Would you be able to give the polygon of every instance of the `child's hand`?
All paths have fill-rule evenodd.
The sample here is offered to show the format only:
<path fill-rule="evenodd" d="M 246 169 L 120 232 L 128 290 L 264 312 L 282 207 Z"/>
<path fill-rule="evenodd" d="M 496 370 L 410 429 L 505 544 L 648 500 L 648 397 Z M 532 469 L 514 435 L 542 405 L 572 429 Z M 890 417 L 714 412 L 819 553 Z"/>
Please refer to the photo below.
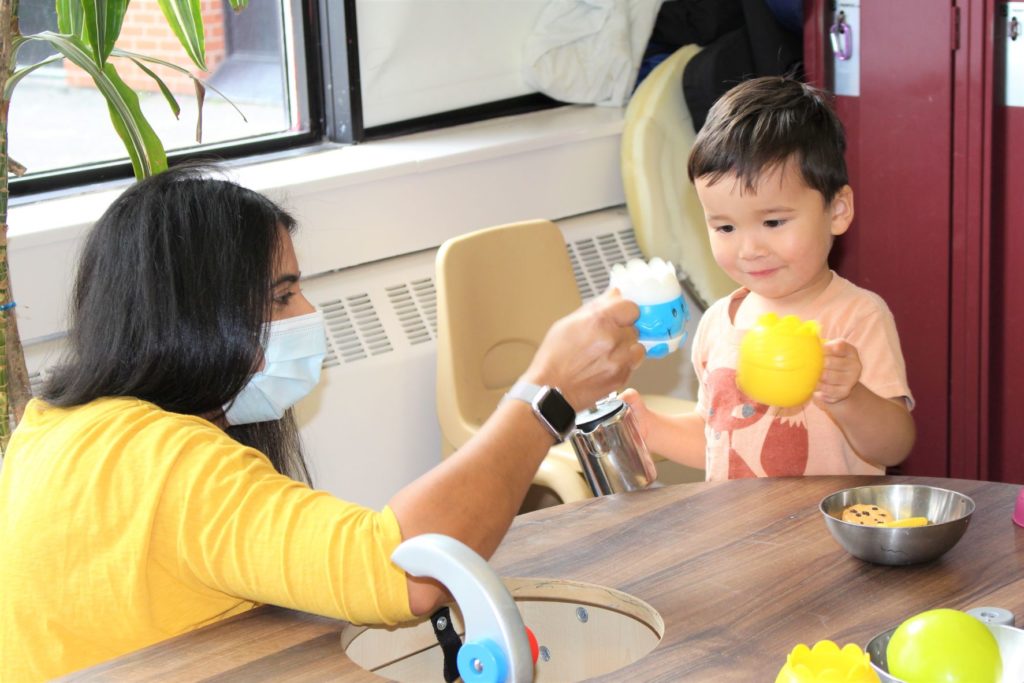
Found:
<path fill-rule="evenodd" d="M 862 367 L 856 347 L 842 339 L 828 341 L 823 344 L 824 364 L 822 374 L 815 391 L 815 397 L 827 404 L 835 404 L 848 398 L 860 379 L 862 371 Z"/>
<path fill-rule="evenodd" d="M 646 406 L 641 396 L 636 390 L 629 388 L 622 392 L 618 397 L 628 404 L 637 423 L 642 438 L 646 440 L 648 437 L 650 422 L 650 412 Z"/>

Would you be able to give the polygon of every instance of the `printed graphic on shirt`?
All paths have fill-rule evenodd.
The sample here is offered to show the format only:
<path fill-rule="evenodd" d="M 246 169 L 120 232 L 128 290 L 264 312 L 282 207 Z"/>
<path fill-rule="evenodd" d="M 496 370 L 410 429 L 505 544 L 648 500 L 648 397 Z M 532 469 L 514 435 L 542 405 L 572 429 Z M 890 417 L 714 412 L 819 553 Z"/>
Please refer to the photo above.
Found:
<path fill-rule="evenodd" d="M 772 408 L 747 397 L 736 385 L 736 370 L 722 367 L 705 373 L 705 390 L 709 400 L 708 424 L 713 431 L 712 436 L 716 441 L 724 439 L 728 455 L 728 479 L 758 477 L 752 463 L 756 463 L 766 476 L 803 476 L 807 466 L 809 449 L 808 431 L 803 407 L 784 408 Z M 735 438 L 740 431 L 751 430 L 753 435 L 763 434 L 763 438 Z M 737 444 L 755 444 L 755 452 L 742 452 L 736 448 Z"/>

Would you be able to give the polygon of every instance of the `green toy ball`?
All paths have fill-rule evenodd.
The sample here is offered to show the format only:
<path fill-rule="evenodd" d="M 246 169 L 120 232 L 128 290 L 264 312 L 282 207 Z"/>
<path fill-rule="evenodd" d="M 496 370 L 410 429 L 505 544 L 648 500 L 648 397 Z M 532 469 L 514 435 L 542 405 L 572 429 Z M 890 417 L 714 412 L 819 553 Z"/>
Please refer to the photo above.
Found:
<path fill-rule="evenodd" d="M 904 621 L 894 632 L 887 647 L 888 670 L 891 675 L 909 683 L 1000 683 L 1002 672 L 1002 660 L 997 641 L 986 625 L 967 613 L 952 609 L 935 609 L 920 613 Z"/>

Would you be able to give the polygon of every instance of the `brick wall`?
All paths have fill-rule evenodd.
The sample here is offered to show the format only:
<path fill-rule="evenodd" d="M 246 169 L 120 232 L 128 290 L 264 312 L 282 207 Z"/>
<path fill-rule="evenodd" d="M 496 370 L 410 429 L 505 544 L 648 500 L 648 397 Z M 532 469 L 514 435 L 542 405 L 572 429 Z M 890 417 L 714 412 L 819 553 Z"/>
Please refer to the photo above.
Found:
<path fill-rule="evenodd" d="M 197 71 L 167 23 L 156 0 L 131 0 L 116 47 L 164 60 L 185 68 L 201 79 L 205 79 L 211 74 Z M 226 56 L 226 46 L 224 0 L 202 0 L 201 4 L 206 44 L 206 64 L 212 72 L 223 62 Z M 129 60 L 117 58 L 113 60 L 123 80 L 135 90 L 155 91 L 159 88 L 154 81 Z M 184 75 L 162 66 L 146 63 L 148 67 L 160 76 L 175 94 L 193 94 L 193 81 Z M 92 79 L 76 66 L 65 60 L 66 80 L 70 86 L 92 87 Z"/>

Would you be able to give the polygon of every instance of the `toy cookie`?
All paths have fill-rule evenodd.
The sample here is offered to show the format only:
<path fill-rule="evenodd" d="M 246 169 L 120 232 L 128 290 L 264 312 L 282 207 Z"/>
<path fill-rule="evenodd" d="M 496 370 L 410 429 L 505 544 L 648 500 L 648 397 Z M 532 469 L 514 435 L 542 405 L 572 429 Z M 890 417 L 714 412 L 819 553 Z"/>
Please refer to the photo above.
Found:
<path fill-rule="evenodd" d="M 876 505 L 866 504 L 856 504 L 847 507 L 844 509 L 841 517 L 842 521 L 863 525 L 882 525 L 892 520 L 892 516 L 889 511 Z"/>

